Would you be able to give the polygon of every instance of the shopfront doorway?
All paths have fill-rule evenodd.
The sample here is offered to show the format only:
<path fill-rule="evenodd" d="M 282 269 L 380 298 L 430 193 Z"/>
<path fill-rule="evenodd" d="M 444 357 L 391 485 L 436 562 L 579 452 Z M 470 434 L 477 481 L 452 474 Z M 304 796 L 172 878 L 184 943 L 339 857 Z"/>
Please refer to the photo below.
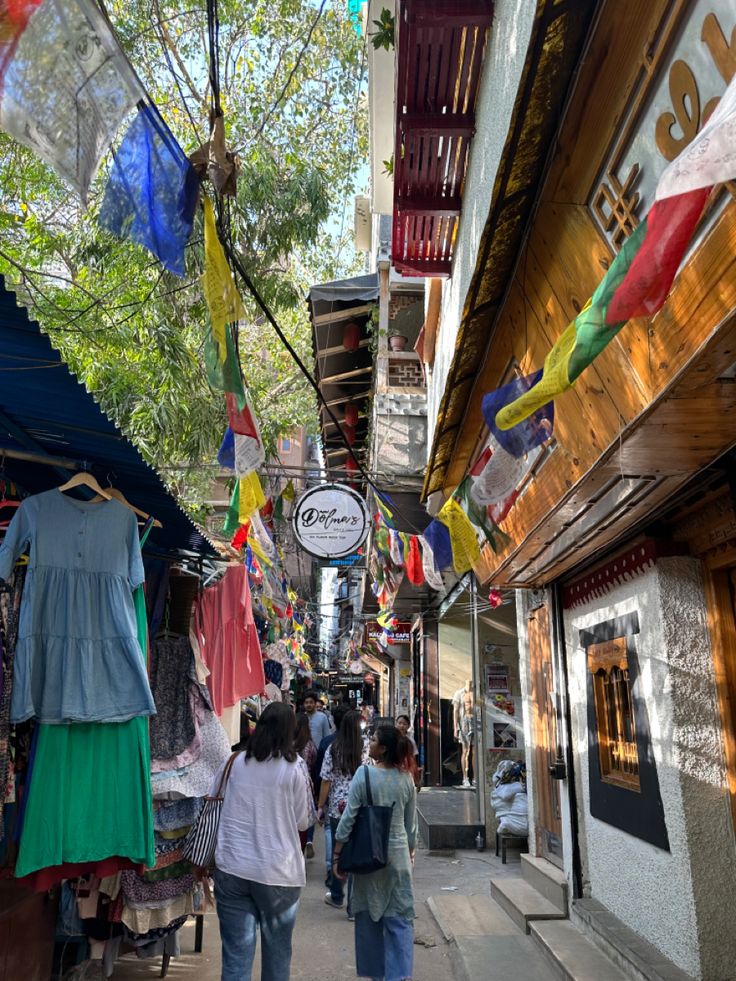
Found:
<path fill-rule="evenodd" d="M 562 837 L 559 782 L 552 777 L 550 768 L 554 762 L 558 736 L 554 697 L 554 680 L 549 607 L 544 603 L 529 612 L 527 625 L 530 656 L 532 729 L 534 750 L 529 761 L 533 774 L 536 837 L 536 852 L 562 869 L 563 865 Z"/>

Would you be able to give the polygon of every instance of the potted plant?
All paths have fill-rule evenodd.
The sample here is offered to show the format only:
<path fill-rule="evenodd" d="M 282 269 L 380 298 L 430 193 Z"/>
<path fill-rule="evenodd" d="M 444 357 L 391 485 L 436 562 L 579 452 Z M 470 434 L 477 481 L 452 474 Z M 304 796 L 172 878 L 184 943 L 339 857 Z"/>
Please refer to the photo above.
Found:
<path fill-rule="evenodd" d="M 397 332 L 389 332 L 388 340 L 390 349 L 395 352 L 403 352 L 408 342 L 408 338 L 404 335 Z"/>

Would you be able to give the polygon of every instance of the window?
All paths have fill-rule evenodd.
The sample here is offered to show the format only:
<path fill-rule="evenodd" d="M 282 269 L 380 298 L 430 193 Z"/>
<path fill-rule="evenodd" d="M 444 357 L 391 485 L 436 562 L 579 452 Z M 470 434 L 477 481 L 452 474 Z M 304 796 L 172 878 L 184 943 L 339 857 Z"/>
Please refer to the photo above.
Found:
<path fill-rule="evenodd" d="M 590 645 L 587 649 L 589 670 L 593 677 L 596 728 L 601 780 L 633 791 L 640 792 L 639 761 L 634 714 L 631 691 L 626 637 L 621 637 L 608 641 Z"/>
<path fill-rule="evenodd" d="M 285 453 L 290 452 L 291 448 L 291 439 L 289 438 L 281 437 L 281 452 Z"/>

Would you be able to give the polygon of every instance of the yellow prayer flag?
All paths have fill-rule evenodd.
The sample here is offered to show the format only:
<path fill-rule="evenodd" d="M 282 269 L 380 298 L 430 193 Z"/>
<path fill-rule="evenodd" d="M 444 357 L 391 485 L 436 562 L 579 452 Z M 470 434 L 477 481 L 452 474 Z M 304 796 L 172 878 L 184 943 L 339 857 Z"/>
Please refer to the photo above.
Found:
<path fill-rule="evenodd" d="M 480 556 L 480 550 L 475 528 L 455 498 L 451 496 L 436 516 L 448 528 L 452 550 L 453 560 L 453 567 L 458 575 L 464 574 L 477 562 Z"/>
<path fill-rule="evenodd" d="M 289 480 L 284 490 L 282 495 L 285 500 L 290 501 L 294 500 L 295 496 L 295 490 L 294 485 L 292 480 Z"/>
<path fill-rule="evenodd" d="M 224 364 L 227 354 L 227 349 L 224 325 L 243 319 L 246 313 L 236 287 L 217 233 L 213 205 L 205 195 L 204 200 L 204 238 L 205 268 L 201 280 L 202 286 L 209 310 L 220 362 Z"/>
<path fill-rule="evenodd" d="M 250 518 L 253 513 L 265 505 L 265 497 L 257 471 L 253 471 L 246 476 L 239 479 L 239 522 L 244 525 Z"/>
<path fill-rule="evenodd" d="M 496 424 L 500 430 L 508 430 L 522 422 L 539 409 L 573 386 L 569 378 L 569 365 L 577 340 L 578 318 L 588 311 L 592 302 L 591 297 L 585 305 L 576 319 L 569 324 L 550 351 L 545 360 L 543 374 L 539 382 L 514 401 L 500 410 L 496 416 Z"/>

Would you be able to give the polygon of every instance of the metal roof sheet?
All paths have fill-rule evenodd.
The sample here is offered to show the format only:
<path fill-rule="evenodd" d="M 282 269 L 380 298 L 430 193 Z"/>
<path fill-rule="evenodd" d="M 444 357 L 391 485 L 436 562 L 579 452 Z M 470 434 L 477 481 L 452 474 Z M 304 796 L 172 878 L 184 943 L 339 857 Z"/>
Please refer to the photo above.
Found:
<path fill-rule="evenodd" d="M 58 485 L 74 472 L 39 463 L 3 456 L 3 449 L 43 454 L 75 461 L 78 469 L 89 469 L 103 486 L 110 482 L 123 493 L 130 503 L 157 518 L 164 527 L 151 529 L 146 550 L 166 552 L 189 551 L 212 557 L 217 554 L 214 547 L 182 509 L 166 488 L 160 476 L 102 410 L 93 397 L 75 377 L 39 326 L 16 301 L 15 294 L 6 288 L 4 279 L 0 276 L 0 468 L 4 465 L 5 477 L 30 493 L 38 493 Z"/>

